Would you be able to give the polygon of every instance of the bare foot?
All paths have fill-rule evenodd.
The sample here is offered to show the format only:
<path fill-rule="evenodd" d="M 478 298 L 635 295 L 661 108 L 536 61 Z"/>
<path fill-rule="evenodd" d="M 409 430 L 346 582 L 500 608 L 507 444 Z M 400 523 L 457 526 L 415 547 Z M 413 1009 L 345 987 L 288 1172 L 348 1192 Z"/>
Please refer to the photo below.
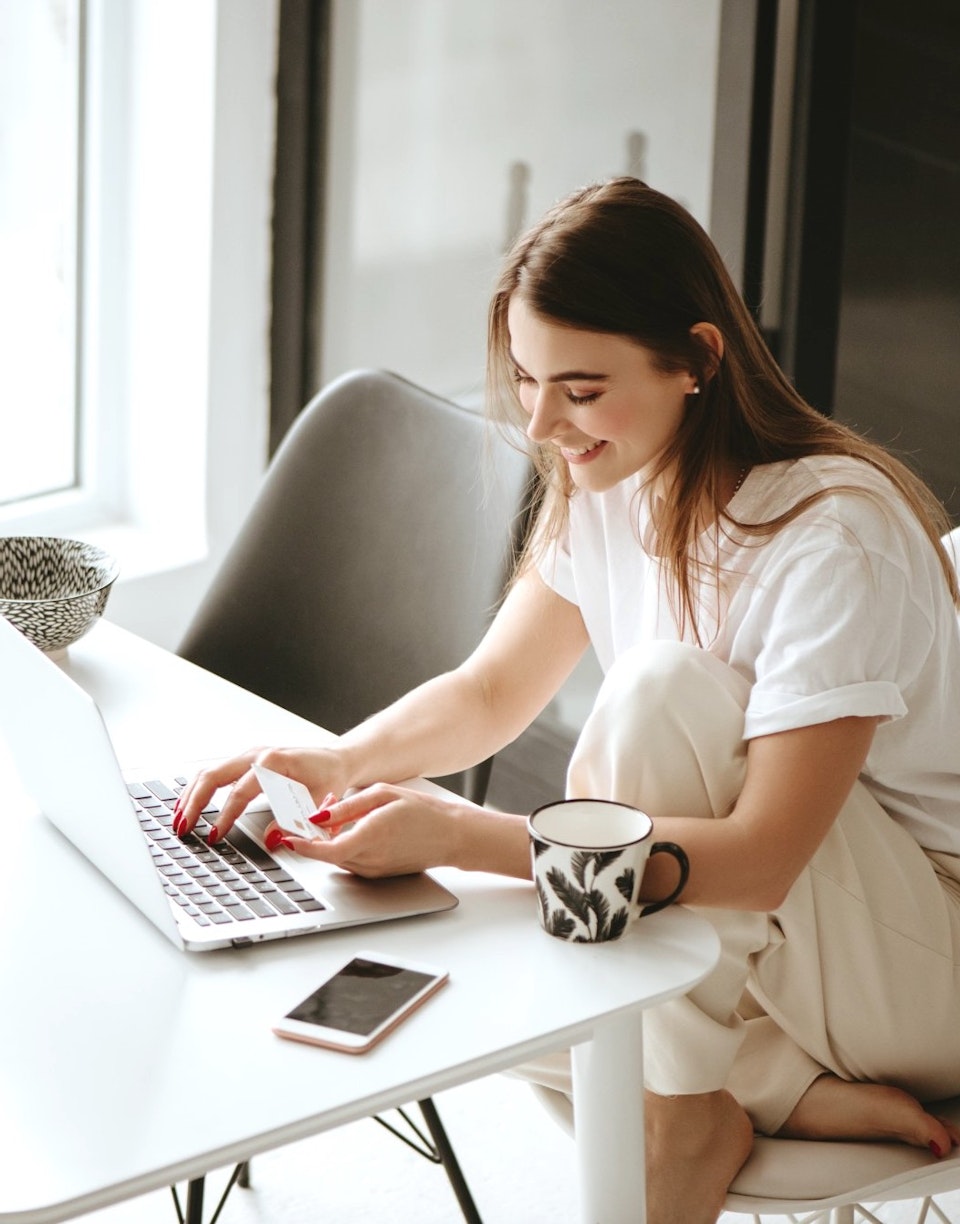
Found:
<path fill-rule="evenodd" d="M 727 1189 L 749 1154 L 753 1140 L 753 1128 L 745 1112 L 727 1091 L 685 1096 L 660 1096 L 647 1092 L 646 1097 L 647 1211 L 649 1224 L 715 1224 L 722 1209 Z"/>
<path fill-rule="evenodd" d="M 927 1147 L 937 1156 L 946 1155 L 954 1145 L 960 1144 L 960 1132 L 957 1127 L 926 1112 L 918 1101 L 903 1090 L 886 1085 L 846 1081 L 826 1073 L 813 1082 L 779 1132 L 780 1136 L 796 1138 L 900 1141 L 917 1147 Z"/>

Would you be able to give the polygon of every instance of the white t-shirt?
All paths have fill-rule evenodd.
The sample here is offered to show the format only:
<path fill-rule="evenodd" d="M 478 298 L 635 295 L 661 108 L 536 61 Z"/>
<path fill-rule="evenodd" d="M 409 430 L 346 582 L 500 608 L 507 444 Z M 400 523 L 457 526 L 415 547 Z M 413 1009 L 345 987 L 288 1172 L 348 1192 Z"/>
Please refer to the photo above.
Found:
<path fill-rule="evenodd" d="M 747 739 L 851 715 L 882 717 L 861 777 L 881 804 L 928 849 L 960 854 L 960 629 L 938 559 L 920 525 L 884 477 L 859 460 L 818 456 L 754 467 L 729 505 L 728 512 L 744 522 L 766 522 L 818 489 L 844 484 L 875 491 L 879 498 L 837 490 L 768 538 L 744 535 L 728 525 L 719 542 L 722 570 L 719 595 L 706 580 L 699 589 L 700 644 L 742 674 L 752 685 L 744 729 Z M 652 538 L 648 506 L 635 477 L 600 495 L 578 490 L 571 500 L 567 532 L 540 561 L 540 574 L 553 589 L 578 606 L 604 671 L 628 648 L 646 640 L 682 638 L 659 561 L 640 542 Z M 699 543 L 702 560 L 716 561 L 715 533 L 706 532 Z M 695 630 L 688 626 L 682 637 L 696 642 Z"/>

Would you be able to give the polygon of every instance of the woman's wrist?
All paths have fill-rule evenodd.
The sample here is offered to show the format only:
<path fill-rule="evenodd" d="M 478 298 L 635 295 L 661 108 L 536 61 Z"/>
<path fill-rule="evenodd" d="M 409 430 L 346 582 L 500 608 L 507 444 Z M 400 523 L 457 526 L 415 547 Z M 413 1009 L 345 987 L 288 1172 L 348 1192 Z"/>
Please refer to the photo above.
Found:
<path fill-rule="evenodd" d="M 351 788 L 366 786 L 375 781 L 386 780 L 373 777 L 368 760 L 368 755 L 362 743 L 357 743 L 352 731 L 338 739 L 332 750 L 338 759 L 338 774 L 342 784 L 341 795 Z"/>
<path fill-rule="evenodd" d="M 498 812 L 471 804 L 458 805 L 451 822 L 448 859 L 450 865 L 469 871 L 482 871 L 528 879 L 531 875 L 529 845 L 525 816 Z"/>

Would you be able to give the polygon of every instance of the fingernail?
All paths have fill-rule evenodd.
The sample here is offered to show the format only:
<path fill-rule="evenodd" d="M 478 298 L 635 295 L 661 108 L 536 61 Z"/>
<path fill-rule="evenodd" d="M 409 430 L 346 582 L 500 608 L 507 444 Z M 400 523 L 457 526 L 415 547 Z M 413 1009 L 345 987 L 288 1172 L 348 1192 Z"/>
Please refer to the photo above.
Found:
<path fill-rule="evenodd" d="M 220 836 L 219 832 L 216 826 L 212 826 L 206 840 L 208 845 L 212 846 L 219 840 Z"/>
<path fill-rule="evenodd" d="M 284 835 L 280 829 L 274 827 L 266 836 L 264 840 L 264 844 L 267 850 L 273 850 L 277 848 L 284 839 Z"/>
<path fill-rule="evenodd" d="M 279 845 L 290 850 L 294 850 L 294 846 L 292 841 L 284 837 L 281 837 Z"/>
<path fill-rule="evenodd" d="M 315 825 L 321 824 L 327 822 L 331 819 L 331 812 L 324 808 L 308 818 L 309 822 Z"/>
<path fill-rule="evenodd" d="M 172 821 L 172 828 L 175 834 L 178 836 L 180 835 L 183 823 L 183 818 L 175 814 Z"/>
<path fill-rule="evenodd" d="M 173 809 L 173 813 L 174 817 L 179 816 L 181 811 L 181 799 L 178 798 Z"/>
<path fill-rule="evenodd" d="M 936 1142 L 931 1140 L 929 1143 L 929 1148 L 936 1158 L 942 1158 L 943 1153 L 940 1147 Z"/>

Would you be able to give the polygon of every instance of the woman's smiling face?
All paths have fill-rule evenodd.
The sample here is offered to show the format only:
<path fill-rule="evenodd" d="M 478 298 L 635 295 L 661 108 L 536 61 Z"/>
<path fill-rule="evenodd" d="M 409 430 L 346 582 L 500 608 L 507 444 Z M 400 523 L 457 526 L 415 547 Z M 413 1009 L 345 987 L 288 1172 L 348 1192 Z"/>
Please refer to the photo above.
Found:
<path fill-rule="evenodd" d="M 693 392 L 697 382 L 692 372 L 664 373 L 657 369 L 650 351 L 624 336 L 569 328 L 534 313 L 521 296 L 514 293 L 508 308 L 510 350 L 521 404 L 530 418 L 526 433 L 536 443 L 554 448 L 565 460 L 575 485 L 598 493 L 651 466 L 675 435 L 685 411 L 686 396 Z"/>

